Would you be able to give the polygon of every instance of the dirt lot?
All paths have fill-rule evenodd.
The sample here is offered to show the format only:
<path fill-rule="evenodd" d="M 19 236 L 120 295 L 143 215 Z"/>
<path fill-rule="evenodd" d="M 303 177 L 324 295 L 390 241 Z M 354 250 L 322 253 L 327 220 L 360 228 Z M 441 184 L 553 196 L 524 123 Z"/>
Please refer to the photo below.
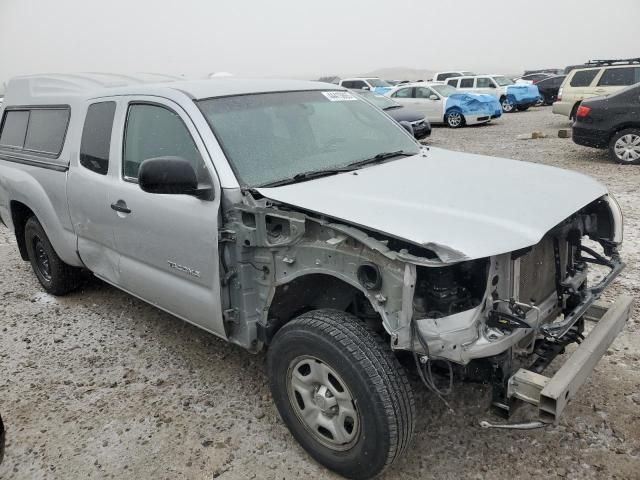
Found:
<path fill-rule="evenodd" d="M 264 371 L 264 355 L 252 356 L 96 280 L 64 299 L 44 295 L 28 264 L 20 260 L 12 235 L 0 226 L 0 410 L 7 426 L 8 442 L 5 461 L 0 467 L 0 479 L 89 478 L 148 479 L 277 479 L 338 478 L 312 461 L 290 436 L 272 404 Z M 509 432 L 479 429 L 477 421 L 491 418 L 487 413 L 488 389 L 479 385 L 457 385 L 450 401 L 455 413 L 451 413 L 419 384 L 414 384 L 420 416 L 411 451 L 383 478 L 388 479 L 436 479 L 593 478 L 640 479 L 640 315 L 636 313 L 558 425 L 529 432 Z M 435 128 L 429 144 L 451 149 L 527 160 L 576 170 L 598 178 L 617 196 L 626 214 L 624 255 L 629 267 L 607 294 L 608 300 L 623 292 L 635 296 L 639 290 L 640 232 L 640 167 L 619 166 L 607 160 L 606 153 L 575 146 L 571 140 L 556 138 L 557 129 L 569 125 L 547 107 L 505 116 L 492 125 L 458 130 Z M 551 138 L 527 141 L 517 140 L 515 135 L 535 130 L 547 132 Z"/>

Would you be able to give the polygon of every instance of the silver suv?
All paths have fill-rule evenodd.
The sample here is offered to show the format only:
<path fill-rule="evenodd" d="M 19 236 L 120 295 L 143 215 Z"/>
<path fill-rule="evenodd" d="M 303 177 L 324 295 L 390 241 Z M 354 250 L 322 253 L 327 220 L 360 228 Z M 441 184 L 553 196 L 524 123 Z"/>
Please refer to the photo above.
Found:
<path fill-rule="evenodd" d="M 451 375 L 480 378 L 493 384 L 493 406 L 508 415 L 519 401 L 536 405 L 541 422 L 555 421 L 628 319 L 631 300 L 622 296 L 607 310 L 595 302 L 624 266 L 617 251 L 622 241 L 622 214 L 614 198 L 596 181 L 576 173 L 534 164 L 421 147 L 404 129 L 378 109 L 338 86 L 297 81 L 221 79 L 194 82 L 98 75 L 34 76 L 11 79 L 0 115 L 0 220 L 15 232 L 18 249 L 47 293 L 62 295 L 79 286 L 83 270 L 251 352 L 265 351 L 273 401 L 294 437 L 320 463 L 351 479 L 374 477 L 400 457 L 410 443 L 418 413 L 406 369 L 412 369 L 428 389 L 435 389 L 432 363 Z M 540 373 L 570 342 L 584 341 L 552 378 Z M 592 286 L 586 280 L 590 263 L 604 267 L 607 273 Z M 600 319 L 584 340 L 585 318 Z"/>

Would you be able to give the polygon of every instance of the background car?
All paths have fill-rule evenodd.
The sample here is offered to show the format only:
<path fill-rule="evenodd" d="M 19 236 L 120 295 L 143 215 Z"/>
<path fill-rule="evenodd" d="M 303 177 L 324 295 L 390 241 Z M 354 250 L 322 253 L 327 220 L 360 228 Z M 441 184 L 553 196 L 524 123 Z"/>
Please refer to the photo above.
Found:
<path fill-rule="evenodd" d="M 629 61 L 621 61 L 615 64 L 603 63 L 599 66 L 574 69 L 567 75 L 558 92 L 557 101 L 553 103 L 553 113 L 567 116 L 571 119 L 575 119 L 576 112 L 581 102 L 588 98 L 614 93 L 630 85 L 640 82 L 640 60 L 633 59 Z"/>
<path fill-rule="evenodd" d="M 397 86 L 386 94 L 401 104 L 416 110 L 425 115 L 430 123 L 443 123 L 452 128 L 457 128 L 469 125 L 488 122 L 493 118 L 501 116 L 501 107 L 493 96 L 470 94 L 458 91 L 454 88 L 442 83 L 414 83 Z"/>
<path fill-rule="evenodd" d="M 608 148 L 610 158 L 618 163 L 627 164 L 640 164 L 640 84 L 623 89 L 623 90 L 611 95 L 584 100 L 577 109 L 575 122 L 573 126 L 573 141 L 577 144 L 595 148 Z"/>
<path fill-rule="evenodd" d="M 557 75 L 541 80 L 536 83 L 541 99 L 542 104 L 546 105 L 550 105 L 557 100 L 558 93 L 559 89 L 562 83 L 566 77 L 566 75 Z"/>
<path fill-rule="evenodd" d="M 502 75 L 478 75 L 474 76 L 457 77 L 448 79 L 447 84 L 456 88 L 464 92 L 470 92 L 491 95 L 498 99 L 505 113 L 510 113 L 517 109 L 523 111 L 536 104 L 539 98 L 539 93 L 536 85 L 524 84 L 515 84 L 514 81 Z"/>
<path fill-rule="evenodd" d="M 357 78 L 350 78 L 344 79 L 339 82 L 340 86 L 350 89 L 363 90 L 368 90 L 383 94 L 392 89 L 392 86 L 384 80 L 376 77 L 359 77 Z"/>
<path fill-rule="evenodd" d="M 447 71 L 445 72 L 436 72 L 433 77 L 433 81 L 444 81 L 450 78 L 462 76 L 472 76 L 476 74 L 469 71 Z"/>
<path fill-rule="evenodd" d="M 525 83 L 536 84 L 540 81 L 552 77 L 553 75 L 547 73 L 542 72 L 538 73 L 534 73 L 515 78 L 515 83 Z"/>
<path fill-rule="evenodd" d="M 359 90 L 353 92 L 375 106 L 381 109 L 399 123 L 403 122 L 407 122 L 412 126 L 414 137 L 419 140 L 425 138 L 431 134 L 431 126 L 429 122 L 422 113 L 416 111 L 405 107 L 399 103 L 388 97 L 369 91 Z"/>

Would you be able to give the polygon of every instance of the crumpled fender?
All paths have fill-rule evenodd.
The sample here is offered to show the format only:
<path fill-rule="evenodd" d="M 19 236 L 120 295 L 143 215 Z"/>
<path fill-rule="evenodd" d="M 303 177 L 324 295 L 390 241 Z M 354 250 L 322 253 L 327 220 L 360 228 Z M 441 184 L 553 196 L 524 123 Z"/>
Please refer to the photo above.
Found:
<path fill-rule="evenodd" d="M 452 108 L 460 110 L 463 115 L 492 116 L 501 116 L 501 107 L 497 99 L 491 95 L 483 94 L 458 93 L 447 97 L 445 105 L 445 113 Z"/>
<path fill-rule="evenodd" d="M 516 105 L 525 104 L 531 104 L 536 102 L 540 96 L 540 94 L 537 86 L 532 84 L 515 84 L 513 85 L 508 85 L 506 89 L 506 93 L 510 100 Z"/>

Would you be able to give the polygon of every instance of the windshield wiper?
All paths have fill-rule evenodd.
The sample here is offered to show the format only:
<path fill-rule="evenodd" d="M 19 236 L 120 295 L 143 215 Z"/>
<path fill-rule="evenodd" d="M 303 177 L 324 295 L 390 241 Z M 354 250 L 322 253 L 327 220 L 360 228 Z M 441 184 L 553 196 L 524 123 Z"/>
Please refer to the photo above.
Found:
<path fill-rule="evenodd" d="M 413 156 L 414 153 L 399 150 L 392 152 L 386 152 L 380 153 L 372 157 L 351 163 L 343 167 L 309 171 L 296 174 L 292 177 L 267 183 L 257 186 L 261 188 L 272 187 L 276 187 L 323 177 L 345 172 L 350 172 L 356 170 L 361 167 L 366 165 L 378 163 L 391 158 L 401 156 Z"/>
<path fill-rule="evenodd" d="M 355 170 L 357 167 L 348 166 L 346 167 L 335 168 L 320 170 L 315 170 L 296 174 L 292 177 L 260 185 L 260 187 L 276 187 L 308 180 L 332 175 L 344 172 L 349 172 Z"/>
<path fill-rule="evenodd" d="M 363 166 L 382 162 L 386 160 L 394 157 L 405 156 L 412 156 L 416 154 L 402 150 L 391 152 L 383 152 L 375 155 L 375 156 L 348 164 L 347 167 L 359 167 Z"/>

